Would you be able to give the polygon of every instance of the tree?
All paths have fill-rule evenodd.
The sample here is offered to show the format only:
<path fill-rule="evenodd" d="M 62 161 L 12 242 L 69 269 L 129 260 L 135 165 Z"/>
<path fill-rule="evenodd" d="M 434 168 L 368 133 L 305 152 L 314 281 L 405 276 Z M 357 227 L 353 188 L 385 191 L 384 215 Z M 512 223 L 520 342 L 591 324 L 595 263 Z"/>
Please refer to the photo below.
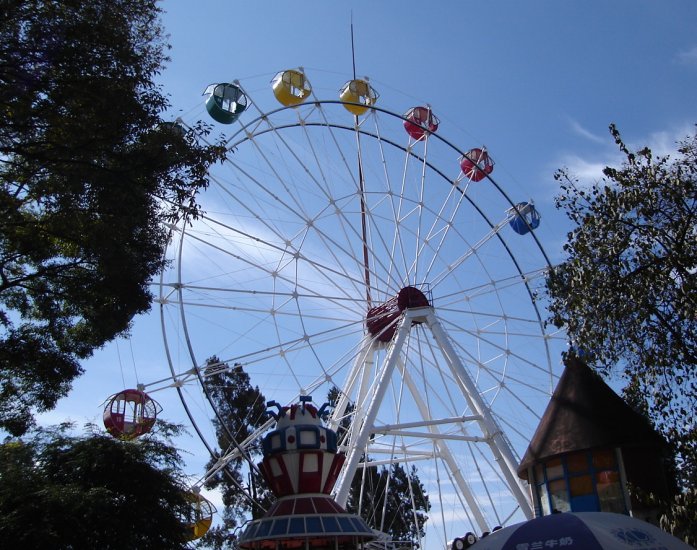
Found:
<path fill-rule="evenodd" d="M 5 0 L 0 10 L 0 427 L 18 436 L 32 424 L 33 412 L 49 409 L 68 391 L 72 380 L 81 373 L 80 361 L 108 341 L 127 332 L 133 316 L 148 310 L 152 301 L 148 281 L 163 268 L 163 252 L 168 240 L 167 224 L 182 216 L 192 219 L 199 213 L 194 194 L 207 185 L 207 168 L 221 157 L 223 147 L 202 145 L 196 136 L 209 130 L 202 125 L 190 130 L 162 121 L 169 102 L 153 80 L 163 69 L 167 51 L 156 0 Z"/>
<path fill-rule="evenodd" d="M 266 399 L 257 386 L 251 386 L 250 377 L 239 364 L 230 367 L 215 356 L 207 360 L 207 369 L 214 369 L 221 372 L 206 378 L 205 385 L 209 397 L 219 413 L 213 420 L 219 449 L 224 452 L 231 451 L 241 442 L 246 439 L 267 420 L 266 409 Z M 272 501 L 272 496 L 255 465 L 261 458 L 261 448 L 258 443 L 247 448 L 244 456 L 239 456 L 209 480 L 207 487 L 221 489 L 224 505 L 222 525 L 212 528 L 201 541 L 217 549 L 228 548 L 235 548 L 236 538 L 235 529 L 251 515 L 254 518 L 261 517 Z M 215 463 L 215 459 L 211 459 L 209 468 Z M 249 498 L 250 493 L 254 499 Z"/>
<path fill-rule="evenodd" d="M 38 549 L 73 548 L 141 548 L 145 549 L 186 548 L 186 529 L 182 520 L 188 509 L 179 453 L 168 442 L 148 435 L 135 442 L 122 442 L 104 434 L 95 433 L 79 436 L 69 434 L 67 424 L 50 429 L 35 430 L 22 439 L 7 439 L 0 448 L 0 540 L 11 541 L 13 546 Z"/>
<path fill-rule="evenodd" d="M 555 178 L 561 183 L 561 193 L 556 199 L 557 207 L 565 210 L 574 227 L 564 248 L 568 258 L 550 272 L 547 283 L 550 299 L 550 321 L 558 326 L 564 326 L 572 343 L 584 352 L 586 361 L 605 375 L 620 374 L 632 394 L 646 396 L 645 412 L 675 448 L 680 483 L 683 488 L 694 487 L 697 482 L 697 428 L 693 417 L 697 406 L 697 198 L 697 134 L 680 142 L 677 157 L 654 157 L 649 147 L 633 152 L 628 149 L 615 126 L 610 126 L 611 134 L 626 159 L 620 168 L 606 167 L 602 182 L 584 188 L 565 170 L 558 171 Z"/>
<path fill-rule="evenodd" d="M 364 465 L 370 463 L 370 457 L 363 456 L 360 462 L 365 466 L 356 471 L 350 488 L 346 507 L 347 511 L 362 516 L 370 527 L 386 533 L 395 541 L 406 542 L 415 545 L 425 536 L 425 525 L 428 519 L 427 513 L 430 509 L 429 498 L 414 466 L 408 472 L 398 463 L 392 464 L 390 468 Z M 347 435 L 351 425 L 351 415 L 355 407 L 350 403 L 337 431 L 339 442 Z M 328 393 L 329 404 L 337 403 L 341 390 L 333 386 Z"/>
<path fill-rule="evenodd" d="M 394 542 L 410 543 L 413 547 L 425 534 L 425 525 L 428 519 L 427 513 L 430 509 L 430 502 L 414 466 L 407 472 L 400 464 L 396 463 L 388 467 L 367 466 L 356 472 L 349 494 L 346 509 L 364 518 L 370 527 L 388 534 Z"/>

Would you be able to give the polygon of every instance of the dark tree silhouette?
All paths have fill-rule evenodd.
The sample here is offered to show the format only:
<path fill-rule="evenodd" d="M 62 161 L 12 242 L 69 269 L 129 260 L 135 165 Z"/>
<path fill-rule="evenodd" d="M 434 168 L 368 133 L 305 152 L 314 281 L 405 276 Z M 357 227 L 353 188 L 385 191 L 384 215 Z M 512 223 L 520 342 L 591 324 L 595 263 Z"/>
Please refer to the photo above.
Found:
<path fill-rule="evenodd" d="M 261 476 L 254 466 L 261 458 L 260 445 L 254 445 L 247 449 L 246 454 L 237 458 L 229 463 L 226 468 L 215 475 L 207 485 L 211 488 L 219 488 L 222 492 L 224 507 L 222 525 L 215 527 L 203 538 L 202 543 L 219 549 L 226 548 L 235 548 L 236 536 L 235 529 L 250 517 L 260 517 L 270 504 L 273 498 Z M 223 452 L 231 450 L 239 443 L 246 439 L 267 420 L 266 411 L 266 399 L 257 387 L 251 385 L 249 376 L 240 365 L 233 365 L 222 372 L 206 379 L 206 389 L 220 416 L 213 419 L 219 449 Z M 207 365 L 215 365 L 217 370 L 221 366 L 218 358 L 214 357 L 207 360 Z M 253 501 L 249 499 L 247 495 L 252 495 Z M 211 460 L 209 467 L 215 462 Z"/>
<path fill-rule="evenodd" d="M 177 450 L 167 441 L 148 435 L 135 442 L 123 442 L 96 432 L 81 436 L 70 435 L 66 425 L 32 432 L 22 439 L 7 439 L 0 448 L 0 540 L 13 546 L 36 549 L 77 548 L 140 548 L 144 549 L 187 548 L 185 519 L 189 505 L 185 497 L 186 487 L 180 468 L 181 460 Z"/>
<path fill-rule="evenodd" d="M 169 102 L 153 80 L 165 67 L 167 49 L 156 0 L 4 0 L 0 5 L 0 427 L 19 435 L 33 423 L 33 412 L 49 409 L 68 391 L 72 380 L 81 373 L 80 361 L 112 339 L 127 332 L 133 316 L 149 310 L 152 300 L 148 282 L 163 268 L 163 252 L 168 239 L 167 224 L 182 216 L 197 216 L 196 191 L 206 186 L 208 166 L 222 157 L 222 147 L 199 144 L 198 137 L 205 127 L 187 130 L 162 120 Z"/>

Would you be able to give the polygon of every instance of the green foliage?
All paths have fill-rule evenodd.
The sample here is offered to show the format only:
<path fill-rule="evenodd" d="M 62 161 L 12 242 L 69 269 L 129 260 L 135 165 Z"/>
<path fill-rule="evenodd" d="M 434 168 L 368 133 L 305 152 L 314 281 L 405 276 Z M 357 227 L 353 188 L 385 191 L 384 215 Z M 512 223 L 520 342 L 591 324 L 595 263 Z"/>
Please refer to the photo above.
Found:
<path fill-rule="evenodd" d="M 168 107 L 168 100 L 153 81 L 167 62 L 166 48 L 156 0 L 6 0 L 0 7 L 0 427 L 20 435 L 32 422 L 33 411 L 50 409 L 69 389 L 72 380 L 81 373 L 80 361 L 114 337 L 125 334 L 134 315 L 147 311 L 152 300 L 148 281 L 163 268 L 163 252 L 168 239 L 167 224 L 181 216 L 196 217 L 195 192 L 207 185 L 207 167 L 221 158 L 222 147 L 199 144 L 197 136 L 205 127 L 187 130 L 163 122 L 161 116 Z"/>
<path fill-rule="evenodd" d="M 233 450 L 237 444 L 245 440 L 266 421 L 266 399 L 257 387 L 251 385 L 250 378 L 241 365 L 228 366 L 220 362 L 218 358 L 212 357 L 206 361 L 209 369 L 223 370 L 218 374 L 206 378 L 206 390 L 219 415 L 213 421 L 216 431 L 219 449 L 224 452 Z M 224 505 L 222 525 L 214 527 L 202 538 L 202 544 L 218 549 L 227 548 L 235 548 L 235 529 L 251 516 L 255 518 L 260 517 L 269 506 L 273 497 L 266 487 L 263 478 L 253 465 L 262 458 L 259 444 L 247 448 L 246 457 L 241 456 L 230 462 L 227 467 L 209 480 L 207 487 L 221 489 Z M 216 460 L 211 460 L 208 466 L 212 466 Z M 251 492 L 253 500 L 248 497 Z"/>
<path fill-rule="evenodd" d="M 393 464 L 389 469 L 385 467 L 368 466 L 357 471 L 354 478 L 347 503 L 346 509 L 363 517 L 371 528 L 377 529 L 390 535 L 393 541 L 406 542 L 415 544 L 425 536 L 425 525 L 428 519 L 427 513 L 430 509 L 430 501 L 413 465 L 409 473 L 399 464 Z"/>
<path fill-rule="evenodd" d="M 697 488 L 691 487 L 684 491 L 675 495 L 672 501 L 662 507 L 665 511 L 660 520 L 661 527 L 668 532 L 680 538 L 692 546 L 697 546 Z"/>
<path fill-rule="evenodd" d="M 568 172 L 561 170 L 555 176 L 562 186 L 556 205 L 564 210 L 574 225 L 565 247 L 567 259 L 553 269 L 547 281 L 551 304 L 551 323 L 565 328 L 572 343 L 585 352 L 584 360 L 606 375 L 618 374 L 624 377 L 628 390 L 647 415 L 676 450 L 678 481 L 684 490 L 697 485 L 697 430 L 694 413 L 697 408 L 697 217 L 697 135 L 690 136 L 681 143 L 676 157 L 655 157 L 647 147 L 633 153 L 629 151 L 616 128 L 611 126 L 611 133 L 626 159 L 620 168 L 606 167 L 602 181 L 590 187 L 581 187 Z"/>
<path fill-rule="evenodd" d="M 639 501 L 647 508 L 652 508 L 658 511 L 659 524 L 662 529 L 694 547 L 697 543 L 697 488 L 693 487 L 677 493 L 671 498 L 658 498 L 654 493 L 648 493 L 630 485 L 629 490 L 633 497 Z"/>
<path fill-rule="evenodd" d="M 70 435 L 66 424 L 55 428 L 35 431 L 24 438 L 6 440 L 0 447 L 0 540 L 11 542 L 13 546 L 38 549 L 75 548 L 141 548 L 146 549 L 185 548 L 185 528 L 181 520 L 189 508 L 183 492 L 186 488 L 180 469 L 181 461 L 178 452 L 166 441 L 147 436 L 135 443 L 125 443 L 95 432 L 82 436 Z"/>

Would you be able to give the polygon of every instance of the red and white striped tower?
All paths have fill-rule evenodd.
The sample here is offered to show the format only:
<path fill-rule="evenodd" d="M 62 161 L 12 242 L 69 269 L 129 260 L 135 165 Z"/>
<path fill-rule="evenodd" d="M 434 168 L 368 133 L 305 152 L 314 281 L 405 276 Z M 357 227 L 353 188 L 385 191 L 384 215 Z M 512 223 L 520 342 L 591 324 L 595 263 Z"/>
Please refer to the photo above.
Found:
<path fill-rule="evenodd" d="M 310 396 L 302 396 L 299 403 L 283 408 L 271 401 L 268 406 L 275 406 L 279 412 L 271 412 L 277 421 L 275 429 L 265 436 L 262 443 L 264 457 L 259 467 L 268 485 L 278 499 L 263 518 L 251 522 L 240 536 L 239 546 L 244 549 L 256 550 L 260 549 L 349 550 L 360 549 L 364 543 L 374 539 L 375 535 L 362 518 L 349 513 L 336 503 L 330 495 L 346 456 L 337 452 L 337 434 L 323 425 L 328 404 L 323 405 L 319 410 L 312 404 Z"/>

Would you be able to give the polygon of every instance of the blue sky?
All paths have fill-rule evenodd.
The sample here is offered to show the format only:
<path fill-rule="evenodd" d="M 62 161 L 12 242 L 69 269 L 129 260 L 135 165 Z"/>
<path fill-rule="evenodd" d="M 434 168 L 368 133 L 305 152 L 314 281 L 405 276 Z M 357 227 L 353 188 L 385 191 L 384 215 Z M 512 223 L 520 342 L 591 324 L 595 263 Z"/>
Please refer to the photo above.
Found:
<path fill-rule="evenodd" d="M 266 85 L 277 71 L 302 66 L 306 69 L 318 97 L 332 100 L 352 72 L 350 24 L 353 20 L 357 76 L 367 76 L 381 95 L 378 105 L 400 113 L 417 104 L 429 103 L 442 122 L 438 133 L 464 149 L 485 144 L 496 161 L 495 179 L 515 197 L 533 198 L 544 219 L 538 233 L 552 262 L 560 260 L 567 227 L 563 214 L 554 210 L 554 170 L 566 166 L 585 181 L 599 180 L 602 167 L 620 160 L 607 128 L 614 122 L 632 147 L 650 146 L 660 153 L 672 152 L 675 142 L 693 130 L 697 117 L 697 3 L 691 0 L 545 1 L 446 1 L 425 3 L 408 0 L 336 2 L 309 0 L 300 3 L 257 0 L 251 2 L 170 0 L 162 2 L 164 24 L 171 44 L 171 61 L 159 80 L 172 102 L 172 117 L 206 117 L 201 95 L 207 84 L 238 79 L 265 108 L 273 108 Z M 167 375 L 157 314 L 136 319 L 131 338 L 108 346 L 85 364 L 87 371 L 68 398 L 42 419 L 47 423 L 67 419 L 99 421 L 101 401 L 135 380 L 150 381 Z M 184 440 L 190 472 L 198 474 L 207 459 L 193 437 Z M 155 396 L 176 419 L 181 412 L 173 392 Z"/>
<path fill-rule="evenodd" d="M 182 0 L 163 2 L 164 20 L 172 41 L 171 62 L 161 80 L 177 109 L 190 109 L 207 83 L 273 74 L 278 70 L 300 66 L 330 82 L 320 93 L 330 97 L 352 72 L 350 25 L 353 19 L 357 75 L 367 75 L 381 94 L 380 105 L 398 111 L 411 103 L 429 103 L 443 122 L 442 133 L 455 140 L 486 144 L 497 162 L 497 171 L 551 209 L 556 186 L 552 177 L 554 170 L 565 165 L 580 176 L 597 175 L 602 167 L 619 159 L 607 129 L 614 122 L 629 143 L 670 150 L 676 140 L 692 130 L 697 109 L 697 41 L 694 37 L 697 5 L 689 0 L 658 2 L 641 0 L 543 1 L 438 2 L 390 1 L 361 1 L 341 3 L 311 0 L 301 3 L 261 1 L 243 3 L 205 0 L 195 4 Z"/>

